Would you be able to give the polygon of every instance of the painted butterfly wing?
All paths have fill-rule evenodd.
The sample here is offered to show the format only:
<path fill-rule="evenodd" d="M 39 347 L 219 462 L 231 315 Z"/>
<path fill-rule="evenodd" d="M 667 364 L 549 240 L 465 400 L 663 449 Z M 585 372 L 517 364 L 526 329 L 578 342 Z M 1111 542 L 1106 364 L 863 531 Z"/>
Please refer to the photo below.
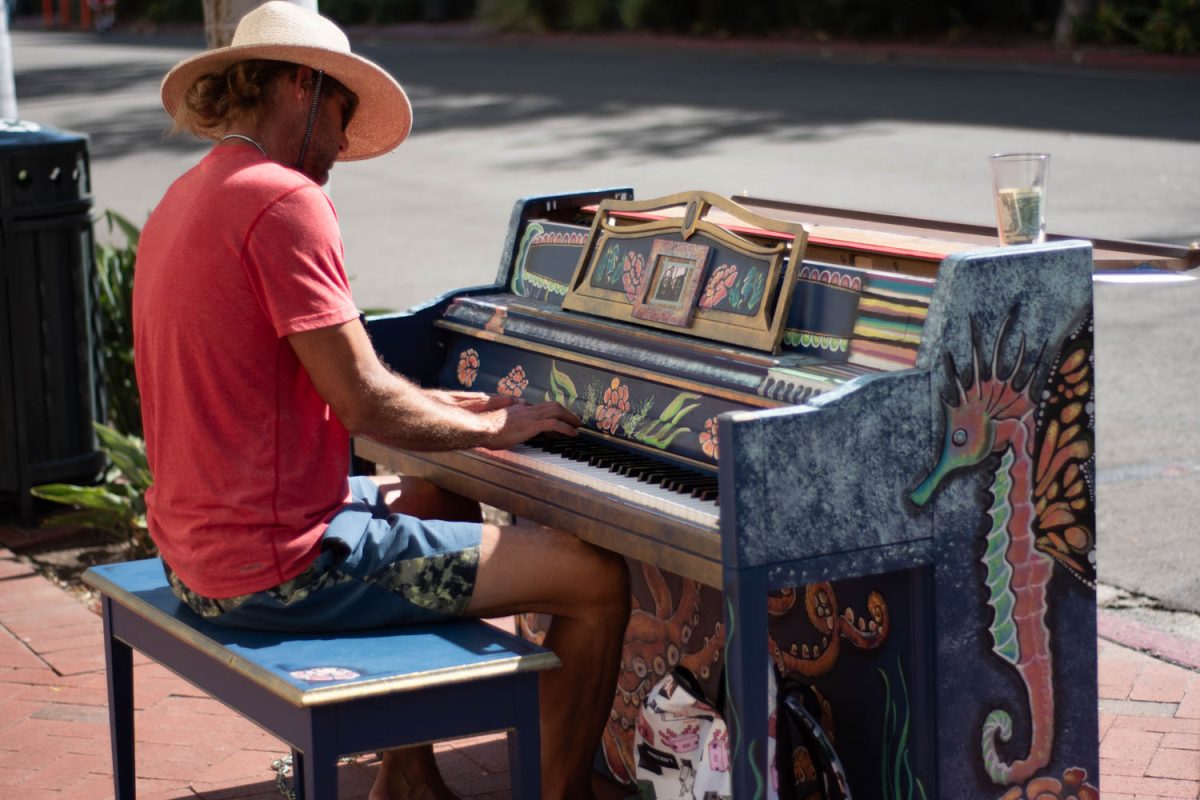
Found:
<path fill-rule="evenodd" d="M 1090 313 L 1065 342 L 1050 370 L 1038 410 L 1034 496 L 1036 515 L 1036 547 L 1090 586 L 1095 584 L 1095 476 L 1093 322 Z"/>

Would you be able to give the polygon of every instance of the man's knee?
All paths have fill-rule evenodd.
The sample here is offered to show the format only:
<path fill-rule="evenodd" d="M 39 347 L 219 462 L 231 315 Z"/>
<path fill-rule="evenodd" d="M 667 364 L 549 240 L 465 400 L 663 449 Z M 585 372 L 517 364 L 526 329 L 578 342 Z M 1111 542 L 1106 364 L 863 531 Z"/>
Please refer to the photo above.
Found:
<path fill-rule="evenodd" d="M 478 522 L 482 520 L 481 509 L 478 502 L 444 489 L 426 480 L 410 476 L 382 476 L 373 478 L 379 485 L 390 511 L 405 514 L 423 519 L 434 519 L 452 521 Z"/>
<path fill-rule="evenodd" d="M 630 612 L 630 580 L 627 562 L 623 556 L 595 546 L 587 545 L 593 554 L 594 564 L 589 567 L 595 577 L 589 583 L 595 594 L 594 602 L 615 618 L 626 620 Z"/>

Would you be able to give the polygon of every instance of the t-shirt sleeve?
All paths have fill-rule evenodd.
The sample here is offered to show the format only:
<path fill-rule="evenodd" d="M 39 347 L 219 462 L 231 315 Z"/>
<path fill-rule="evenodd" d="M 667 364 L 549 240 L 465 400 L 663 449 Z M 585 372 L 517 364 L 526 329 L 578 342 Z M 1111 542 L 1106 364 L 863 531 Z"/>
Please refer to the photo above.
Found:
<path fill-rule="evenodd" d="M 268 205 L 248 233 L 242 260 L 249 281 L 278 337 L 344 323 L 358 316 L 344 268 L 342 243 L 335 213 L 329 200 L 317 186 L 305 186 L 287 192 Z"/>

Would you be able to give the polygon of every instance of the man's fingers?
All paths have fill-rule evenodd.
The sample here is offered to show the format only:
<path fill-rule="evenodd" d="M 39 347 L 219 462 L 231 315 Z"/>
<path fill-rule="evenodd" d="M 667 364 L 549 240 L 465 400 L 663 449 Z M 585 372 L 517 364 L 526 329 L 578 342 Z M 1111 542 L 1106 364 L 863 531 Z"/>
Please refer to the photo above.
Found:
<path fill-rule="evenodd" d="M 556 402 L 550 401 L 539 404 L 537 410 L 540 417 L 548 416 L 562 421 L 570 425 L 577 427 L 581 424 L 580 418 L 568 409 Z"/>
<path fill-rule="evenodd" d="M 570 437 L 574 437 L 578 435 L 578 426 L 566 423 L 558 419 L 551 419 L 543 430 L 542 433 L 555 433 Z"/>
<path fill-rule="evenodd" d="M 487 401 L 486 410 L 492 410 L 505 408 L 516 405 L 526 402 L 515 397 L 497 394 L 488 396 Z"/>

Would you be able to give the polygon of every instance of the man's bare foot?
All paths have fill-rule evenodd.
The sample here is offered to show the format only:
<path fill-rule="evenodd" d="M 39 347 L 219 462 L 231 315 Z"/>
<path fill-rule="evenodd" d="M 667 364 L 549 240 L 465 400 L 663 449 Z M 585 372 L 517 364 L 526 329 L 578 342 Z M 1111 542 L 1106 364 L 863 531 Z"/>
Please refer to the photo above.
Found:
<path fill-rule="evenodd" d="M 438 769 L 431 745 L 423 745 L 383 752 L 380 769 L 369 795 L 369 800 L 462 800 L 445 783 Z"/>

